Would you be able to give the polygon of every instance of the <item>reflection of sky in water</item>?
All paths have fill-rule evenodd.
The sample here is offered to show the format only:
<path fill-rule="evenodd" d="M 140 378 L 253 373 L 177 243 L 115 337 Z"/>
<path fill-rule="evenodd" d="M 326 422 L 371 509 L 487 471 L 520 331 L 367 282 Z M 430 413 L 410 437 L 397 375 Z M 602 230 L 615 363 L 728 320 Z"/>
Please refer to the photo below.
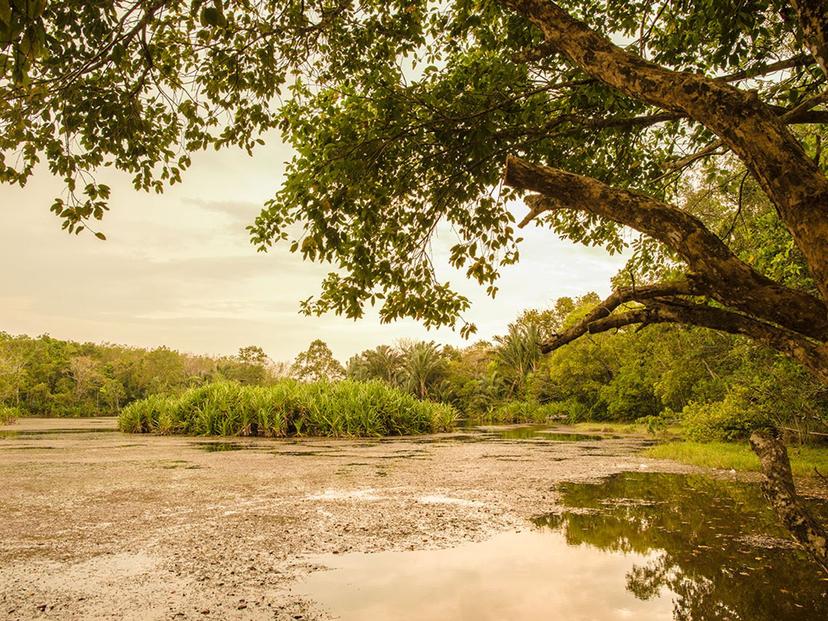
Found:
<path fill-rule="evenodd" d="M 588 546 L 569 546 L 560 532 L 504 533 L 482 543 L 471 543 L 447 550 L 338 555 L 323 555 L 312 559 L 334 569 L 312 574 L 300 587 L 300 592 L 319 602 L 345 621 L 375 621 L 379 619 L 393 619 L 397 621 L 419 621 L 443 619 L 546 621 L 557 619 L 572 621 L 631 619 L 648 621 L 673 619 L 670 592 L 646 601 L 639 600 L 626 589 L 624 577 L 633 567 L 654 560 L 657 555 L 606 553 Z"/>
<path fill-rule="evenodd" d="M 576 510 L 542 516 L 533 520 L 538 530 L 502 534 L 482 543 L 467 543 L 448 550 L 318 556 L 311 559 L 333 569 L 310 575 L 299 587 L 302 593 L 317 601 L 345 621 L 384 619 L 419 621 L 436 619 L 529 621 L 555 619 L 570 621 L 637 620 L 805 621 L 828 618 L 828 584 L 800 550 L 796 550 L 763 499 L 758 485 L 725 481 L 703 476 L 624 472 L 596 484 L 565 484 L 560 487 L 561 503 Z M 809 503 L 821 520 L 828 516 L 828 504 L 811 499 Z"/>

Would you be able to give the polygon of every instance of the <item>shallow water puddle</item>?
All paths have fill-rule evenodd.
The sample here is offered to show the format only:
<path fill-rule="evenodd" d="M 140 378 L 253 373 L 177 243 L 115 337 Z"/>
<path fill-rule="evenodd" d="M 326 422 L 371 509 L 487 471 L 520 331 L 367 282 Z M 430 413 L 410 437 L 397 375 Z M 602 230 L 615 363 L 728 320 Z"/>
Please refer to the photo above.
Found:
<path fill-rule="evenodd" d="M 327 555 L 313 559 L 335 569 L 312 574 L 300 587 L 300 592 L 316 600 L 344 621 L 373 621 L 377 619 L 394 619 L 398 621 L 421 621 L 438 619 L 489 620 L 535 620 L 564 619 L 572 621 L 591 619 L 617 619 L 666 620 L 671 618 L 672 605 L 669 599 L 638 600 L 615 578 L 631 570 L 635 563 L 647 563 L 650 556 L 617 553 L 605 554 L 585 547 L 575 548 L 568 546 L 563 535 L 535 532 L 503 534 L 482 543 L 466 544 L 449 550 L 336 555 Z M 602 606 L 596 609 L 596 595 L 593 589 L 600 589 Z"/>
<path fill-rule="evenodd" d="M 545 440 L 555 442 L 578 442 L 599 441 L 607 439 L 609 436 L 557 430 L 546 425 L 524 425 L 520 426 L 489 426 L 468 428 L 476 433 L 461 439 L 468 441 L 479 441 L 496 439 L 513 440 Z"/>
<path fill-rule="evenodd" d="M 309 500 L 326 501 L 361 501 L 370 502 L 380 500 L 385 498 L 374 493 L 376 491 L 372 488 L 367 489 L 347 490 L 326 490 L 321 493 L 309 495 L 305 498 Z"/>
<path fill-rule="evenodd" d="M 417 502 L 423 504 L 432 504 L 455 505 L 469 507 L 482 507 L 486 505 L 483 502 L 461 498 L 452 497 L 440 494 L 433 494 L 429 495 L 424 495 L 417 498 Z"/>
<path fill-rule="evenodd" d="M 799 621 L 828 618 L 828 583 L 802 553 L 793 548 L 767 508 L 757 485 L 721 481 L 701 476 L 625 473 L 598 484 L 566 484 L 560 489 L 565 512 L 536 517 L 532 531 L 502 534 L 481 543 L 469 543 L 447 550 L 316 556 L 310 559 L 332 569 L 311 574 L 297 589 L 345 621 L 359 621 L 386 618 L 407 621 L 446 619 L 535 621 L 543 619 L 590 620 L 636 619 L 641 621 L 692 619 Z M 813 502 L 815 513 L 827 516 L 828 504 Z"/>
<path fill-rule="evenodd" d="M 209 441 L 207 442 L 192 442 L 191 445 L 201 450 L 208 452 L 220 452 L 244 450 L 260 448 L 265 448 L 263 447 L 258 447 L 254 444 L 248 444 L 237 442 L 225 442 L 219 441 L 217 442 Z"/>

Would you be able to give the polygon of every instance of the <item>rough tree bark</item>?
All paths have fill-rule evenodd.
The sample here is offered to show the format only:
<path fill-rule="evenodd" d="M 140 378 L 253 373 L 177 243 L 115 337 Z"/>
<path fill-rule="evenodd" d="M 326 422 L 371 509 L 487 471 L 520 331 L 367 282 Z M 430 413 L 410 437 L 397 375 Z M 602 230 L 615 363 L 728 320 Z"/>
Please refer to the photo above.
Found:
<path fill-rule="evenodd" d="M 677 208 L 642 194 L 611 187 L 591 178 L 535 164 L 510 156 L 506 161 L 504 183 L 517 189 L 537 192 L 539 196 L 531 196 L 526 200 L 531 209 L 521 226 L 545 212 L 564 209 L 588 212 L 633 228 L 658 240 L 680 255 L 697 275 L 697 287 L 721 303 L 767 319 L 818 340 L 828 340 L 828 310 L 822 301 L 806 293 L 785 287 L 762 275 L 734 255 L 730 249 L 697 218 Z"/>
<path fill-rule="evenodd" d="M 823 0 L 791 0 L 791 4 L 801 25 L 806 45 L 823 72 L 828 77 L 828 4 Z"/>
<path fill-rule="evenodd" d="M 798 541 L 803 542 L 803 546 L 810 556 L 828 573 L 828 535 L 825 530 L 810 514 L 800 501 L 795 490 L 789 458 L 784 444 L 776 437 L 770 433 L 754 432 L 750 438 L 751 447 L 760 460 L 766 480 L 763 484 L 764 493 L 785 525 Z"/>
<path fill-rule="evenodd" d="M 778 116 L 752 92 L 739 89 L 726 83 L 698 74 L 673 71 L 650 62 L 622 49 L 571 16 L 556 4 L 545 0 L 501 0 L 503 4 L 526 17 L 542 31 L 550 50 L 560 53 L 591 76 L 630 96 L 668 111 L 685 114 L 714 132 L 745 164 L 770 198 L 807 261 L 823 298 L 828 300 L 828 181 Z"/>
<path fill-rule="evenodd" d="M 505 164 L 504 183 L 516 189 L 537 193 L 526 198 L 530 210 L 521 227 L 544 213 L 565 210 L 583 211 L 633 228 L 665 244 L 686 262 L 691 271 L 680 281 L 616 291 L 578 324 L 542 347 L 547 353 L 583 335 L 629 325 L 663 322 L 689 324 L 749 336 L 797 360 L 828 385 L 828 213 L 828 180 L 786 126 L 797 115 L 825 101 L 825 92 L 785 114 L 763 103 L 755 93 L 732 86 L 724 79 L 676 71 L 651 63 L 617 46 L 548 0 L 500 0 L 503 4 L 528 19 L 544 33 L 544 44 L 532 51 L 532 58 L 558 53 L 592 77 L 633 98 L 660 108 L 664 112 L 628 120 L 632 123 L 660 122 L 669 117 L 689 117 L 719 136 L 715 147 L 724 146 L 738 156 L 766 193 L 808 264 L 822 299 L 786 287 L 762 275 L 735 256 L 731 250 L 699 220 L 677 208 L 640 193 L 613 188 L 591 178 L 531 163 L 510 155 Z M 758 435 L 751 438 L 753 449 L 759 454 L 767 481 L 764 489 L 776 512 L 799 543 L 828 571 L 825 534 L 797 500 L 784 443 Z M 828 76 L 828 5 L 822 0 L 792 0 L 807 46 L 816 63 Z M 639 304 L 620 312 L 614 311 L 630 303 Z M 602 120 L 591 120 L 599 128 Z M 551 128 L 560 124 L 553 118 Z"/>

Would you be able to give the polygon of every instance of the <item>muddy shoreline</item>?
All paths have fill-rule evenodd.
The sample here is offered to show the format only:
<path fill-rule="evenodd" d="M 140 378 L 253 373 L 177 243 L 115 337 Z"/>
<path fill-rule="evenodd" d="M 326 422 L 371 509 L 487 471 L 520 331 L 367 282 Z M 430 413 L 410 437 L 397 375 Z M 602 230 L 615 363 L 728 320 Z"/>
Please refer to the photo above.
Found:
<path fill-rule="evenodd" d="M 686 472 L 694 469 L 670 462 L 645 459 L 637 454 L 648 439 L 627 437 L 571 442 L 537 439 L 503 439 L 490 434 L 459 434 L 384 440 L 339 440 L 325 439 L 229 441 L 128 435 L 112 431 L 112 419 L 65 420 L 27 419 L 0 429 L 0 516 L 0 619 L 330 619 L 328 612 L 294 592 L 295 582 L 318 568 L 308 558 L 318 554 L 446 548 L 530 527 L 530 517 L 556 510 L 556 485 L 561 482 L 593 480 L 619 471 Z"/>

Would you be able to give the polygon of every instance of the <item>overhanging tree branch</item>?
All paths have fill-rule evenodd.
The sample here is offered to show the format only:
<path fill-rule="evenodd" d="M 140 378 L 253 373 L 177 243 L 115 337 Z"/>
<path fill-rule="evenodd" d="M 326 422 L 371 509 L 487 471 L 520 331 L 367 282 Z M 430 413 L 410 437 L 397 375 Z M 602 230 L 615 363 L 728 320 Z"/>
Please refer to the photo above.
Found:
<path fill-rule="evenodd" d="M 806 124 L 813 123 L 817 124 L 828 123 L 828 111 L 822 110 L 813 110 L 812 108 L 828 100 L 828 90 L 823 92 L 800 103 L 793 108 L 787 109 L 775 106 L 769 106 L 778 113 L 783 121 L 788 124 Z M 696 152 L 667 164 L 668 173 L 680 170 L 699 160 L 719 153 L 724 145 L 723 140 L 715 140 Z"/>
<path fill-rule="evenodd" d="M 794 56 L 771 63 L 759 65 L 754 67 L 715 78 L 717 80 L 725 82 L 732 82 L 749 79 L 794 68 L 807 66 L 813 63 L 814 59 L 808 54 L 798 54 Z"/>
<path fill-rule="evenodd" d="M 622 49 L 571 16 L 555 3 L 547 0 L 501 0 L 505 5 L 526 17 L 541 29 L 548 44 L 588 74 L 632 97 L 672 112 L 686 114 L 718 135 L 725 145 L 739 156 L 771 199 L 807 262 L 823 298 L 828 298 L 828 180 L 808 156 L 780 118 L 752 92 L 744 91 L 718 80 L 697 74 L 673 71 L 650 62 Z"/>
<path fill-rule="evenodd" d="M 504 183 L 516 189 L 539 193 L 526 199 L 531 211 L 521 226 L 544 212 L 559 210 L 584 211 L 635 229 L 663 243 L 682 257 L 693 272 L 697 273 L 707 286 L 706 294 L 721 303 L 786 327 L 807 336 L 821 340 L 828 338 L 828 311 L 823 303 L 811 295 L 782 286 L 761 274 L 735 256 L 728 247 L 697 218 L 677 208 L 642 194 L 611 187 L 592 178 L 530 163 L 510 155 L 506 161 Z"/>
<path fill-rule="evenodd" d="M 543 352 L 550 352 L 578 337 L 568 338 L 575 332 L 595 334 L 635 324 L 673 323 L 698 326 L 749 337 L 793 358 L 808 368 L 824 381 L 828 382 L 828 347 L 780 326 L 776 326 L 730 310 L 685 301 L 679 298 L 668 297 L 644 300 L 644 306 L 590 321 L 584 320 L 579 325 L 542 347 Z"/>
<path fill-rule="evenodd" d="M 554 340 L 541 346 L 542 353 L 548 353 L 575 340 L 591 331 L 590 326 L 610 316 L 619 306 L 631 302 L 639 302 L 650 299 L 688 295 L 701 295 L 704 291 L 704 287 L 695 279 L 690 276 L 677 281 L 639 287 L 629 287 L 618 289 L 599 304 L 574 326 L 555 336 Z"/>

